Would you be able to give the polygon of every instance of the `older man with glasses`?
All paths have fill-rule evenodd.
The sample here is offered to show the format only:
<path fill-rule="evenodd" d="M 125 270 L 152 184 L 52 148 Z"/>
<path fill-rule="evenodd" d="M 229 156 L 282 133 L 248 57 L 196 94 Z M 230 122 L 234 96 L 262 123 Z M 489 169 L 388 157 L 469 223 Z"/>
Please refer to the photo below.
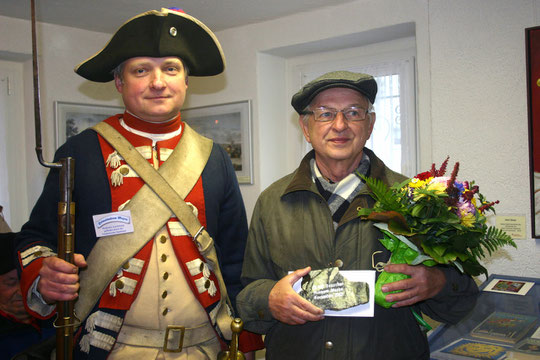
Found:
<path fill-rule="evenodd" d="M 237 297 L 237 306 L 248 330 L 266 335 L 267 359 L 405 359 L 429 359 L 429 350 L 426 337 L 409 308 L 418 310 L 439 321 L 455 323 L 474 307 L 478 289 L 473 280 L 452 268 L 399 265 L 387 265 L 385 271 L 409 274 L 410 279 L 385 285 L 382 290 L 387 293 L 386 300 L 395 303 L 392 308 L 375 307 L 373 317 L 325 316 L 324 311 L 295 292 L 293 285 L 313 269 L 336 268 L 340 270 L 372 270 L 372 255 L 380 251 L 387 260 L 389 253 L 378 241 L 382 234 L 371 223 L 357 216 L 357 207 L 371 207 L 373 203 L 368 190 L 358 174 L 373 177 L 389 185 L 403 181 L 405 177 L 392 171 L 370 150 L 364 147 L 372 132 L 376 118 L 373 107 L 378 87 L 373 77 L 366 74 L 339 71 L 326 74 L 305 85 L 292 99 L 292 105 L 299 114 L 299 123 L 305 138 L 314 148 L 305 156 L 297 170 L 274 183 L 259 196 L 252 218 L 241 279 L 246 286 Z"/>

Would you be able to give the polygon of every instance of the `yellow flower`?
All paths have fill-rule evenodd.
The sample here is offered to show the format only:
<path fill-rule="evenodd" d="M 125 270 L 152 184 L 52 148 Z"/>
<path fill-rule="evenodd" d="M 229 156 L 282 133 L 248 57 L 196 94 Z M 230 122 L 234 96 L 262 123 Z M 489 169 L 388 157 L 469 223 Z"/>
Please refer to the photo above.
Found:
<path fill-rule="evenodd" d="M 427 188 L 428 190 L 435 191 L 436 196 L 437 195 L 440 195 L 444 193 L 447 187 L 445 183 L 440 182 L 436 182 L 434 183 L 430 183 Z"/>
<path fill-rule="evenodd" d="M 475 221 L 475 216 L 469 212 L 465 211 L 461 211 L 461 224 L 467 227 L 473 227 L 473 225 Z"/>
<path fill-rule="evenodd" d="M 414 178 L 409 182 L 408 187 L 413 188 L 420 188 L 425 187 L 428 182 L 429 184 L 429 180 L 430 182 L 432 178 L 426 179 L 427 180 L 422 180 L 415 178 Z"/>

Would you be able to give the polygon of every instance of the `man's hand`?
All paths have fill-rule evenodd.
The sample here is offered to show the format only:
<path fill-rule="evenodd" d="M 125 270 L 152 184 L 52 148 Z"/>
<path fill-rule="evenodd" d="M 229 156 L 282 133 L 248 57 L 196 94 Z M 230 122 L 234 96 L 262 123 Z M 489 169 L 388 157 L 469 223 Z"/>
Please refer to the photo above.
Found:
<path fill-rule="evenodd" d="M 303 298 L 293 290 L 292 285 L 297 281 L 310 272 L 311 268 L 306 266 L 306 268 L 297 270 L 279 280 L 269 293 L 269 308 L 274 318 L 286 324 L 293 325 L 303 324 L 309 321 L 318 321 L 324 318 L 324 311 Z"/>
<path fill-rule="evenodd" d="M 444 273 L 439 269 L 435 267 L 427 267 L 423 265 L 412 266 L 405 264 L 392 264 L 385 266 L 384 271 L 391 273 L 400 273 L 412 276 L 410 278 L 386 284 L 381 288 L 384 293 L 399 290 L 403 290 L 402 292 L 388 295 L 384 299 L 389 302 L 397 302 L 391 306 L 395 308 L 412 305 L 416 303 L 433 297 L 441 291 L 446 283 L 446 279 Z"/>
<path fill-rule="evenodd" d="M 43 298 L 49 305 L 57 301 L 68 301 L 76 299 L 78 295 L 79 285 L 79 280 L 78 269 L 87 265 L 84 256 L 80 254 L 74 254 L 74 259 L 75 265 L 67 262 L 57 257 L 48 257 L 44 259 L 39 274 L 40 278 L 38 283 L 37 288 Z"/>

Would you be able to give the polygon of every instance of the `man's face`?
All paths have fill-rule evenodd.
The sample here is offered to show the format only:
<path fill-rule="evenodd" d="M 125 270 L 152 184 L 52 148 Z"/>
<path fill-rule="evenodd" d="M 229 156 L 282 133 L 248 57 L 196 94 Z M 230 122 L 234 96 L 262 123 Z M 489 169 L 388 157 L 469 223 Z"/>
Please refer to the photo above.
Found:
<path fill-rule="evenodd" d="M 371 113 L 363 121 L 349 122 L 340 111 L 332 122 L 316 122 L 313 115 L 307 115 L 301 116 L 300 123 L 305 137 L 315 150 L 317 163 L 321 167 L 334 171 L 341 164 L 348 166 L 357 166 L 361 159 L 363 147 L 370 136 L 375 122 L 375 114 Z M 319 93 L 310 104 L 311 109 L 323 107 L 340 110 L 353 106 L 368 110 L 369 101 L 360 93 L 352 89 L 346 88 L 330 88 Z"/>
<path fill-rule="evenodd" d="M 16 270 L 15 269 L 5 274 L 0 275 L 0 310 L 22 320 L 29 318 L 29 316 L 24 306 Z"/>
<path fill-rule="evenodd" d="M 136 57 L 125 61 L 122 74 L 123 80 L 116 76 L 115 81 L 116 88 L 121 94 L 127 111 L 143 120 L 150 122 L 164 122 L 176 116 L 184 102 L 187 88 L 187 81 L 184 68 L 180 59 L 176 57 L 153 58 L 149 57 Z"/>

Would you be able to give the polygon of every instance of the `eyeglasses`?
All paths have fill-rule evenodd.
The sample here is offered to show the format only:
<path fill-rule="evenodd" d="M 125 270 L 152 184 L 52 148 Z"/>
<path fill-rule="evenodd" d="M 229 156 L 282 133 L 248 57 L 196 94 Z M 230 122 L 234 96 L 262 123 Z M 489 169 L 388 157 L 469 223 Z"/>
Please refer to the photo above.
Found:
<path fill-rule="evenodd" d="M 358 107 L 353 106 L 340 110 L 330 108 L 322 107 L 314 109 L 305 113 L 314 115 L 314 120 L 318 122 L 330 122 L 334 120 L 339 112 L 341 112 L 346 120 L 350 122 L 357 122 L 365 120 L 367 118 L 368 110 Z"/>

